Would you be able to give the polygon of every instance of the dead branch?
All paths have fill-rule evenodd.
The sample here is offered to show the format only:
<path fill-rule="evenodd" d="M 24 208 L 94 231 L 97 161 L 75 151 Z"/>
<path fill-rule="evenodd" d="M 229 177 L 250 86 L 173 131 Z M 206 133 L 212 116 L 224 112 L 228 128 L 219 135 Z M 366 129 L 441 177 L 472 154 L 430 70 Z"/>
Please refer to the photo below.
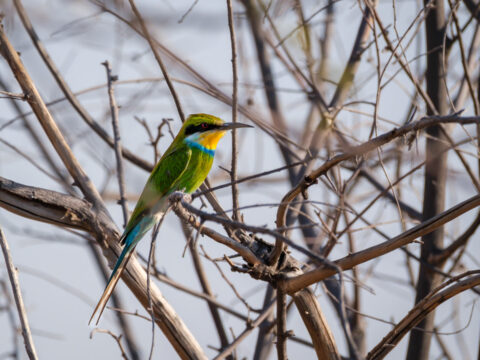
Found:
<path fill-rule="evenodd" d="M 24 340 L 25 348 L 30 360 L 37 360 L 38 358 L 32 336 L 22 296 L 16 268 L 15 268 L 7 241 L 2 229 L 0 227 L 0 243 L 2 250 L 14 297 L 17 310 L 20 320 L 22 331 L 22 335 Z"/>

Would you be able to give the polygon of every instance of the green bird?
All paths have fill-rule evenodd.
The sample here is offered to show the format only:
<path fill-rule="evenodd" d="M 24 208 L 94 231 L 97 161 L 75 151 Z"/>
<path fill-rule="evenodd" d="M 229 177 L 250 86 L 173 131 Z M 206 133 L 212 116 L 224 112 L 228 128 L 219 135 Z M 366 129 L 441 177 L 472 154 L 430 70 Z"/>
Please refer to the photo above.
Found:
<path fill-rule="evenodd" d="M 152 171 L 133 212 L 120 239 L 123 249 L 114 267 L 105 289 L 90 319 L 89 324 L 97 312 L 99 312 L 97 324 L 110 297 L 137 244 L 153 225 L 163 217 L 169 206 L 168 196 L 175 191 L 183 191 L 187 193 L 192 193 L 203 183 L 211 168 L 216 148 L 219 141 L 225 134 L 227 130 L 251 126 L 240 123 L 227 123 L 214 116 L 206 114 L 193 114 L 188 117 L 179 132 Z"/>

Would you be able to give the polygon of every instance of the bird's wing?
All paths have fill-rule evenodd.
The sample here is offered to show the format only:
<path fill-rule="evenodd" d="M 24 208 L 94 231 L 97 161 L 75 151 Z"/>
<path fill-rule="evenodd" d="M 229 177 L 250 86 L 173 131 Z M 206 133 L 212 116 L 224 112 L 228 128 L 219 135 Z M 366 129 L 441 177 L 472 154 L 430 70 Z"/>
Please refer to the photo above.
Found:
<path fill-rule="evenodd" d="M 166 154 L 158 163 L 152 172 L 138 201 L 136 206 L 127 224 L 121 239 L 121 244 L 125 243 L 129 235 L 132 231 L 142 220 L 146 215 L 153 215 L 151 212 L 160 200 L 175 189 L 173 188 L 178 179 L 183 175 L 188 167 L 192 152 L 188 146 L 182 147 Z"/>

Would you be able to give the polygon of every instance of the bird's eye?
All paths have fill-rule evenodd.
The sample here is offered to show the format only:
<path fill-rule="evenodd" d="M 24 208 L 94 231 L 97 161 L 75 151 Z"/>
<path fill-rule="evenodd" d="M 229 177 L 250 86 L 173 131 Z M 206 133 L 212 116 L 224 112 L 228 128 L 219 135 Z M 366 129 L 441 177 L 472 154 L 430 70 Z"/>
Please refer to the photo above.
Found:
<path fill-rule="evenodd" d="M 208 124 L 204 122 L 205 123 L 201 123 L 201 128 L 203 129 L 207 129 L 208 128 Z"/>

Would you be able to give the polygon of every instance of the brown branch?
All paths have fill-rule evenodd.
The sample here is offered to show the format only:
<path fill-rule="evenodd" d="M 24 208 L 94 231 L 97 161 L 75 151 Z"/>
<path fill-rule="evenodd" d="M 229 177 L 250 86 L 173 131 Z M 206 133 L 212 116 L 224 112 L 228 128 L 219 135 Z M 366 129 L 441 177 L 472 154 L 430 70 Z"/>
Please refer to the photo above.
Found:
<path fill-rule="evenodd" d="M 182 229 L 183 229 L 185 235 L 186 235 L 188 244 L 197 276 L 201 285 L 204 294 L 211 298 L 214 298 L 214 293 L 212 289 L 197 249 L 196 241 L 193 241 L 193 232 L 187 224 L 183 223 Z M 207 302 L 212 317 L 219 337 L 222 349 L 228 345 L 228 339 L 222 319 L 219 311 L 219 307 L 213 302 Z"/>
<path fill-rule="evenodd" d="M 279 289 L 277 292 L 276 301 L 277 314 L 276 323 L 276 330 L 277 340 L 276 344 L 277 352 L 277 359 L 282 360 L 287 360 L 287 349 L 286 345 L 288 336 L 287 334 L 286 321 L 287 323 L 286 312 L 286 294 L 283 290 Z"/>
<path fill-rule="evenodd" d="M 412 132 L 418 131 L 425 128 L 444 123 L 449 123 L 470 124 L 480 122 L 480 117 L 459 117 L 458 114 L 444 116 L 435 116 L 425 117 L 415 122 L 412 122 L 399 128 L 395 128 L 388 132 L 359 145 L 355 146 L 325 162 L 324 164 L 309 174 L 296 186 L 283 197 L 282 202 L 278 209 L 276 219 L 277 227 L 281 228 L 285 226 L 285 218 L 287 210 L 293 200 L 300 194 L 306 191 L 308 187 L 315 183 L 318 177 L 323 175 L 333 167 L 343 161 L 352 159 L 356 157 L 361 156 L 395 139 Z"/>
<path fill-rule="evenodd" d="M 182 193 L 174 193 L 169 197 L 172 204 L 172 209 L 181 220 L 196 228 L 199 232 L 228 247 L 240 254 L 247 262 L 253 265 L 260 265 L 261 261 L 256 256 L 249 248 L 232 239 L 220 234 L 212 229 L 202 225 L 184 206 L 183 199 L 185 195 Z"/>
<path fill-rule="evenodd" d="M 419 237 L 431 232 L 468 211 L 476 207 L 480 206 L 480 195 L 476 195 L 428 220 L 395 237 L 390 240 L 355 253 L 335 261 L 333 263 L 343 271 L 350 269 L 355 266 L 386 254 L 403 246 L 413 241 Z M 329 277 L 337 273 L 333 267 L 321 267 L 300 275 L 290 278 L 284 281 L 285 290 L 290 294 Z"/>
<path fill-rule="evenodd" d="M 312 291 L 308 288 L 304 288 L 292 295 L 296 306 L 306 326 L 314 345 L 317 356 L 318 359 L 335 360 L 341 359 L 341 356 L 339 355 L 333 335 L 330 331 L 324 315 Z"/>
<path fill-rule="evenodd" d="M 271 326 L 274 322 L 274 313 L 272 312 L 269 317 L 264 320 L 259 326 L 259 330 L 256 343 L 254 354 L 252 360 L 262 360 L 268 358 L 274 342 L 274 337 L 272 333 L 273 329 L 273 326 Z M 262 307 L 263 311 L 274 301 L 276 295 L 276 291 L 271 285 L 267 284 L 267 288 L 265 294 Z"/>
<path fill-rule="evenodd" d="M 124 360 L 128 360 L 128 358 L 125 351 L 122 343 L 121 342 L 122 335 L 115 335 L 114 333 L 109 330 L 97 328 L 93 329 L 90 334 L 90 339 L 92 339 L 94 334 L 98 332 L 100 333 L 104 333 L 110 335 L 116 342 L 118 346 L 121 353 L 121 356 Z"/>
<path fill-rule="evenodd" d="M 172 202 L 179 202 L 184 209 L 200 217 L 204 220 L 210 220 L 221 224 L 228 229 L 240 229 L 256 233 L 261 233 L 270 235 L 285 244 L 300 252 L 316 261 L 317 263 L 324 264 L 329 264 L 329 261 L 321 257 L 304 247 L 297 244 L 289 238 L 274 230 L 269 229 L 265 227 L 248 225 L 241 222 L 235 221 L 225 217 L 210 213 L 205 212 L 196 208 L 187 202 L 190 196 L 179 192 L 172 194 L 170 198 Z M 187 218 L 185 214 L 181 217 Z M 228 243 L 224 244 L 231 247 Z"/>
<path fill-rule="evenodd" d="M 453 253 L 461 247 L 465 245 L 480 225 L 480 211 L 476 217 L 473 221 L 471 225 L 456 239 L 449 245 L 443 249 L 437 254 L 433 254 L 430 261 L 434 264 L 438 264 L 442 263 L 448 259 Z"/>
<path fill-rule="evenodd" d="M 24 217 L 58 226 L 78 229 L 90 232 L 94 231 L 92 226 L 86 221 L 95 217 L 91 204 L 85 200 L 73 196 L 62 194 L 57 192 L 24 185 L 0 177 L 0 206 L 11 212 Z"/>
<path fill-rule="evenodd" d="M 26 96 L 29 104 L 43 128 L 50 141 L 75 182 L 80 188 L 86 199 L 93 203 L 99 210 L 105 211 L 105 207 L 99 193 L 73 154 L 63 135 L 52 117 L 25 68 L 22 63 L 18 54 L 9 41 L 5 33 L 2 25 L 0 23 L 0 51 L 8 63 L 14 75 Z"/>
<path fill-rule="evenodd" d="M 452 280 L 431 291 L 424 299 L 417 303 L 401 321 L 383 338 L 381 342 L 372 349 L 367 356 L 367 359 L 382 359 L 397 345 L 404 336 L 437 307 L 444 302 L 464 291 L 480 285 L 480 276 L 477 270 L 460 275 L 455 278 L 457 282 L 444 290 L 440 290 L 446 285 L 451 284 Z M 458 280 L 466 276 L 466 279 Z"/>
<path fill-rule="evenodd" d="M 182 123 L 185 121 L 185 116 L 181 106 L 181 104 L 172 82 L 165 66 L 156 48 L 156 44 L 152 38 L 142 17 L 135 4 L 135 0 L 129 0 L 130 6 L 136 17 L 140 25 L 142 30 L 142 34 L 149 44 L 152 51 L 157 62 L 160 67 L 170 92 L 172 96 Z"/>
<path fill-rule="evenodd" d="M 93 212 L 91 204 L 83 200 L 48 190 L 30 187 L 12 182 L 0 177 L 0 206 L 25 217 L 62 226 L 78 228 L 87 231 L 95 237 L 102 246 L 104 255 L 109 261 L 111 268 L 116 261 L 121 251 L 118 241 L 119 233 L 109 217 L 102 212 Z M 158 288 L 153 283 L 150 289 L 150 296 L 152 300 L 156 323 L 182 359 L 207 359 L 202 349 L 179 316 L 165 299 Z M 147 276 L 145 271 L 134 256 L 127 265 L 127 269 L 121 277 L 145 309 L 149 309 L 149 299 L 147 295 Z"/>
<path fill-rule="evenodd" d="M 38 36 L 20 0 L 14 0 L 14 4 L 24 26 L 34 45 L 60 88 L 71 105 L 92 130 L 98 135 L 112 148 L 114 147 L 114 141 L 100 124 L 97 123 L 81 104 L 66 82 L 61 75 L 59 70 L 51 58 L 45 47 Z M 138 157 L 123 147 L 122 152 L 123 156 L 133 163 L 147 171 L 151 171 L 153 167 L 150 163 Z"/>
<path fill-rule="evenodd" d="M 229 346 L 214 358 L 214 360 L 220 360 L 224 359 L 232 353 L 241 342 L 265 320 L 274 309 L 275 302 L 272 302 L 269 307 L 264 310 L 253 322 L 247 323 L 246 328 Z"/>
<path fill-rule="evenodd" d="M 238 87 L 237 58 L 237 53 L 235 29 L 233 14 L 232 0 L 227 0 L 228 20 L 230 36 L 232 57 L 232 73 L 233 81 L 232 88 L 233 86 L 232 95 L 232 122 L 237 123 L 237 109 L 238 105 L 237 101 Z M 238 209 L 239 205 L 238 198 L 238 188 L 236 183 L 237 177 L 237 134 L 236 129 L 233 129 L 232 134 L 232 155 L 230 175 L 231 179 L 232 187 L 233 220 L 240 220 Z"/>
<path fill-rule="evenodd" d="M 123 218 L 124 222 L 123 227 L 125 228 L 128 218 L 128 213 L 127 202 L 125 196 L 126 191 L 124 177 L 124 172 L 122 154 L 122 149 L 119 125 L 118 120 L 118 108 L 114 94 L 114 90 L 113 83 L 117 80 L 117 76 L 112 75 L 112 70 L 108 61 L 107 60 L 101 64 L 105 67 L 107 77 L 108 91 L 110 107 L 114 137 L 114 147 L 117 169 L 117 175 L 119 187 L 120 197 L 119 203 L 122 208 Z"/>
<path fill-rule="evenodd" d="M 25 348 L 30 360 L 37 360 L 38 358 L 31 333 L 27 315 L 22 296 L 16 268 L 13 263 L 8 243 L 1 227 L 0 228 L 0 243 L 2 250 L 14 297 L 21 325 Z"/>

